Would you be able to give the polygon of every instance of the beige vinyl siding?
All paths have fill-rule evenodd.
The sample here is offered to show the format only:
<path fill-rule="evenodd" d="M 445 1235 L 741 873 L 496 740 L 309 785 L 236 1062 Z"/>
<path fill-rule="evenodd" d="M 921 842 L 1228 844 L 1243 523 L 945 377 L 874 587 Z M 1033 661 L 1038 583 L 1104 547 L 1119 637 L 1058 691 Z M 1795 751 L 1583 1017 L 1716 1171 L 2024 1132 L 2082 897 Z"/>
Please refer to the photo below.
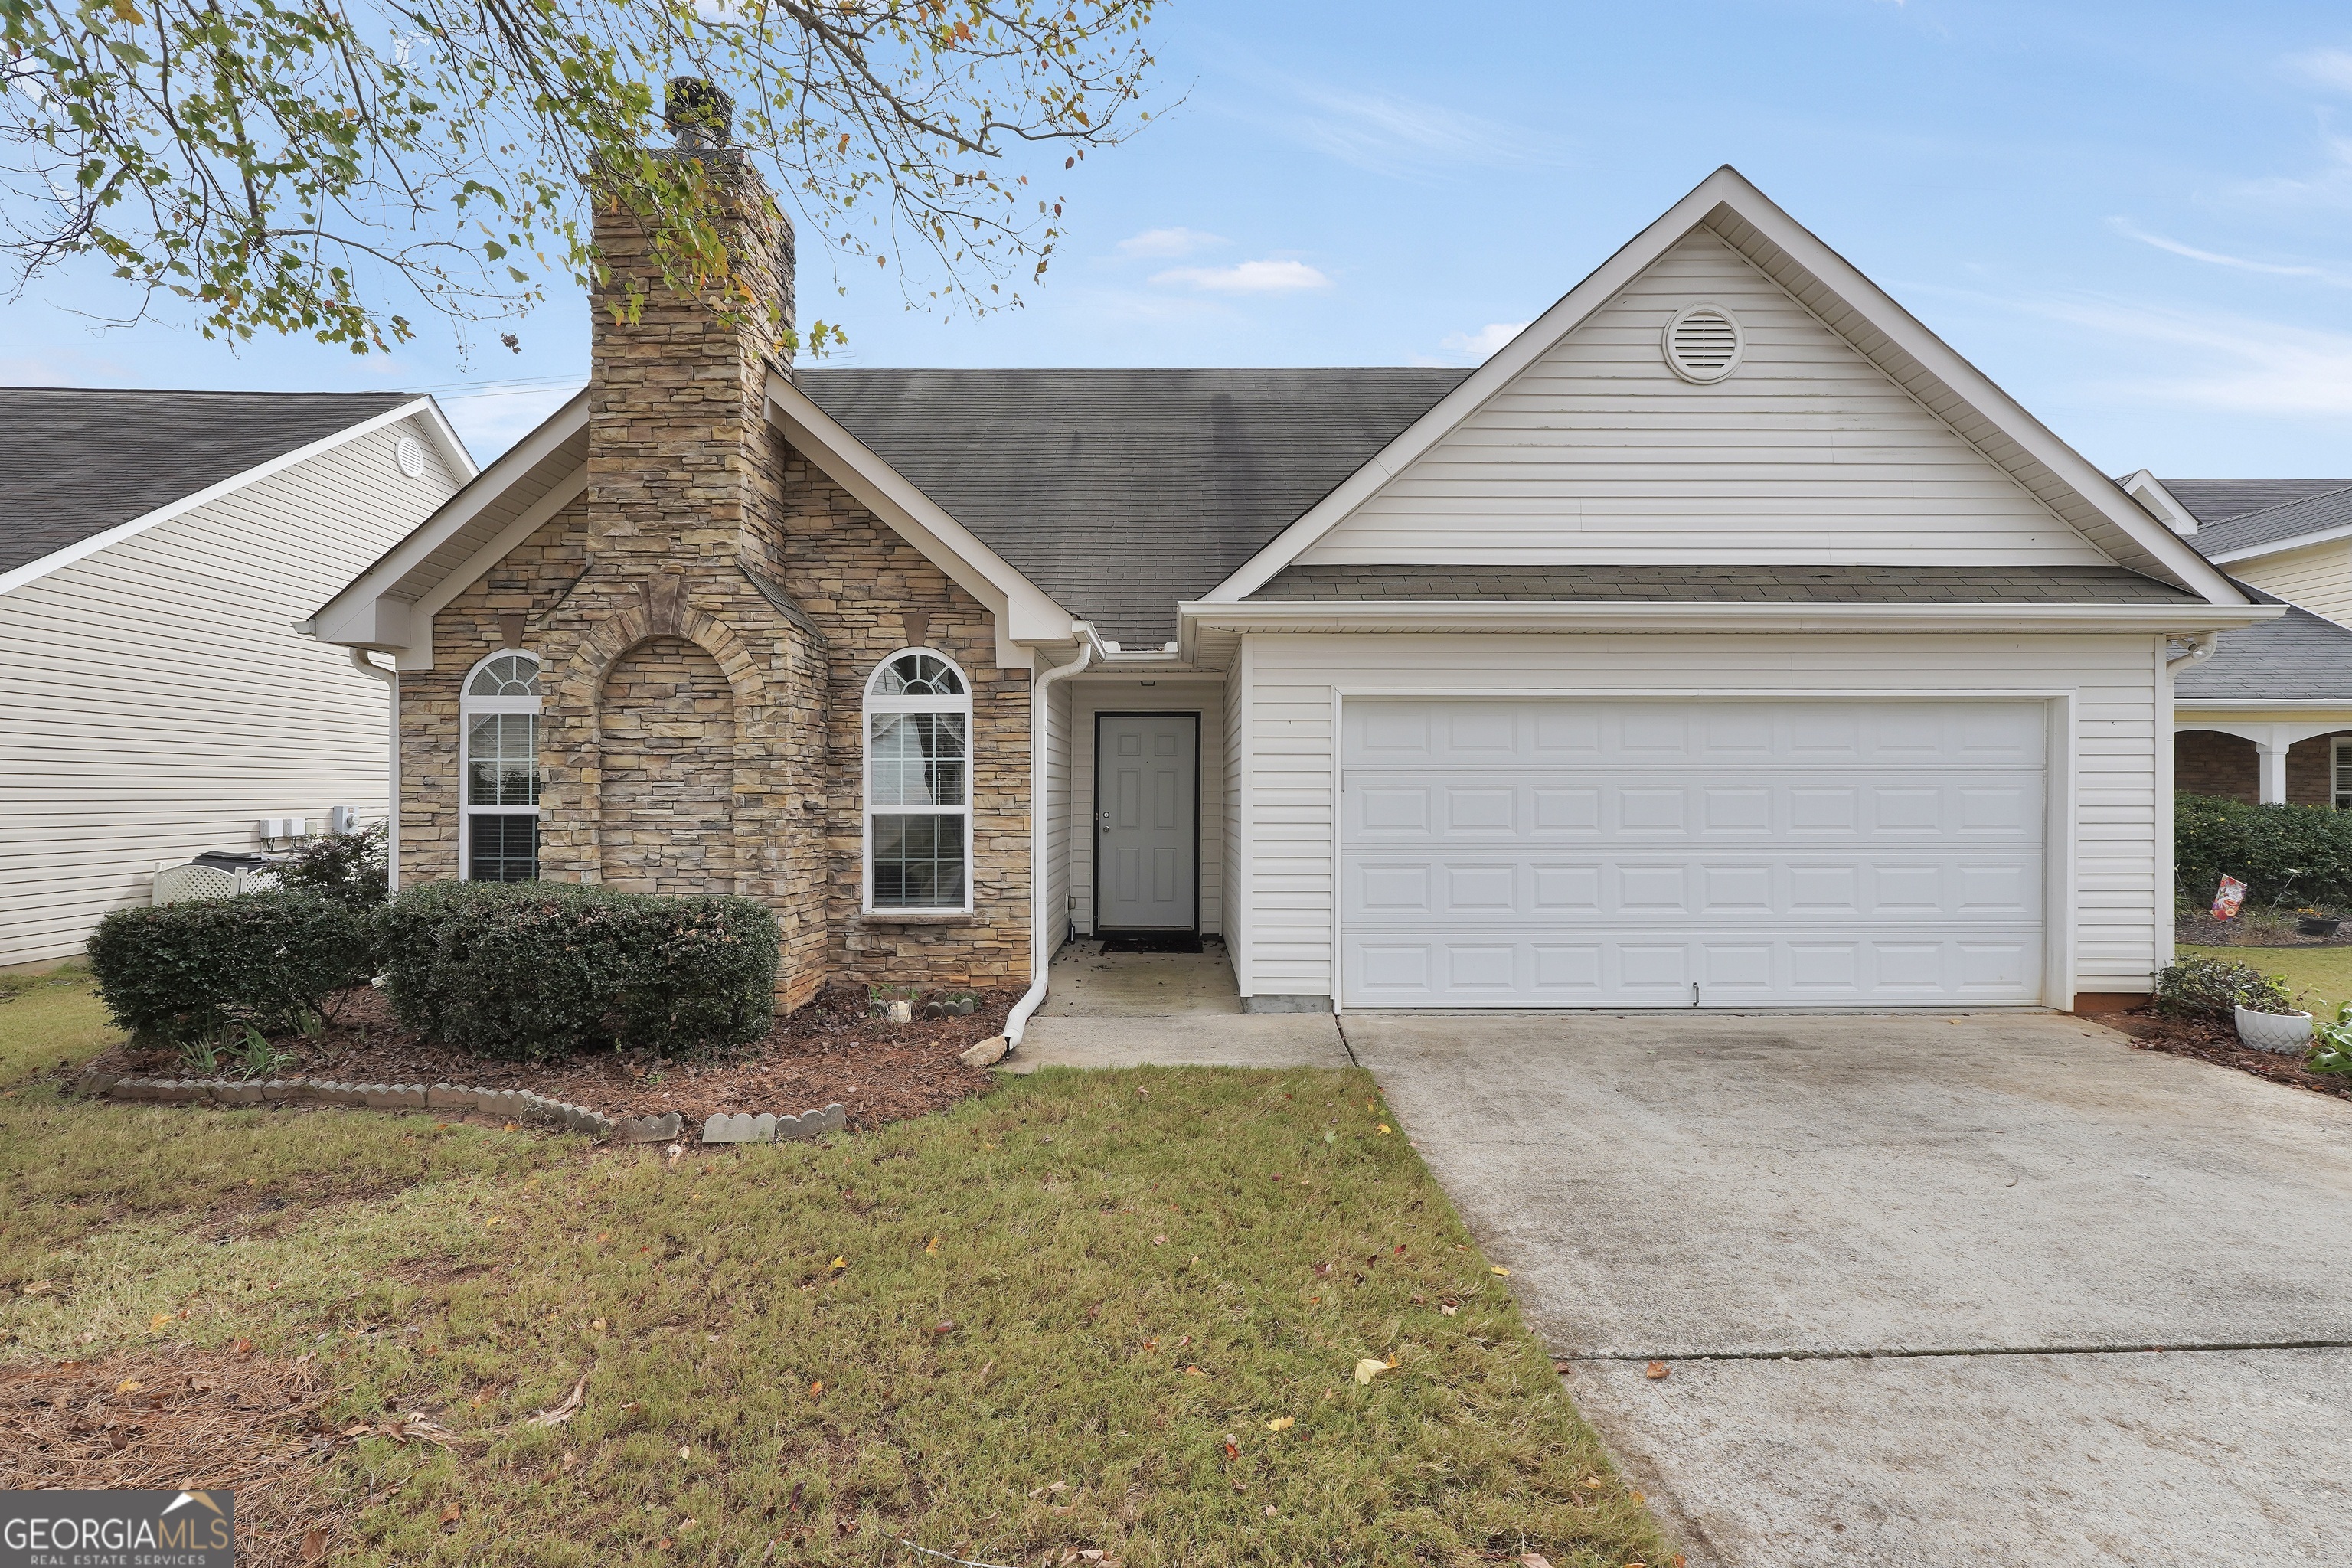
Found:
<path fill-rule="evenodd" d="M 2352 540 L 2339 540 L 2256 560 L 2231 563 L 2226 569 L 2240 580 L 2337 623 L 2352 626 Z"/>
<path fill-rule="evenodd" d="M 105 911 L 148 901 L 153 868 L 205 850 L 257 848 L 256 818 L 270 815 L 324 819 L 331 805 L 352 805 L 371 819 L 385 815 L 387 700 L 383 684 L 351 668 L 346 651 L 300 636 L 291 629 L 455 490 L 430 434 L 412 419 L 373 431 L 0 595 L 0 967 L 72 956 Z M 429 464 L 422 480 L 400 473 L 394 450 L 402 433 L 417 437 Z"/>
<path fill-rule="evenodd" d="M 1044 905 L 1049 915 L 1048 941 L 1056 945 L 1071 928 L 1071 847 L 1078 827 L 1074 819 L 1071 775 L 1074 729 L 1069 682 L 1065 680 L 1046 688 L 1050 737 L 1047 751 L 1047 860 Z M 1032 679 L 1045 672 L 1041 664 Z"/>
<path fill-rule="evenodd" d="M 1248 800 L 1249 838 L 1236 884 L 1247 888 L 1245 994 L 1332 994 L 1336 691 L 1541 691 L 1574 695 L 1745 693 L 1793 700 L 1819 694 L 2057 695 L 2072 699 L 2076 727 L 2073 753 L 2053 746 L 2050 786 L 2059 799 L 2072 768 L 2074 982 L 2082 992 L 2148 990 L 2158 960 L 2159 918 L 2169 918 L 2169 889 L 2159 894 L 2159 799 L 2157 767 L 2157 662 L 2150 638 L 2128 636 L 1253 636 L 1244 639 L 1246 767 L 1240 786 Z M 2050 838 L 2053 856 L 2064 853 L 2063 828 Z M 2063 919 L 2064 901 L 2052 903 L 2053 929 Z"/>
<path fill-rule="evenodd" d="M 1695 230 L 1516 380 L 1298 558 L 1307 563 L 2103 563 L 2102 553 L 1709 229 Z M 1677 310 L 1701 300 L 1728 308 L 1746 331 L 1745 357 L 1727 379 L 1704 386 L 1684 382 L 1664 362 L 1661 333 Z"/>
<path fill-rule="evenodd" d="M 1134 679 L 1090 680 L 1081 677 L 1071 681 L 1073 716 L 1071 885 L 1074 929 L 1081 933 L 1093 931 L 1095 842 L 1095 738 L 1097 715 L 1106 712 L 1196 712 L 1201 715 L 1199 767 L 1199 930 L 1205 935 L 1223 932 L 1225 805 L 1222 784 L 1225 773 L 1224 687 L 1216 681 L 1161 681 L 1146 688 Z M 1083 831 L 1075 828 L 1080 818 L 1086 819 Z"/>

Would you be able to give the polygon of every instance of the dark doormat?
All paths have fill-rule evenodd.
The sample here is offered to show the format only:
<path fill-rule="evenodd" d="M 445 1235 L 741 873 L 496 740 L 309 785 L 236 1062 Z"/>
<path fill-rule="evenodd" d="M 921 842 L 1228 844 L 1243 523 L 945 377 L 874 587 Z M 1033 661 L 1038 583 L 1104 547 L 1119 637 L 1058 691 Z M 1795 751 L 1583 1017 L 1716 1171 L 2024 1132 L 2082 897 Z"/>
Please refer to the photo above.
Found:
<path fill-rule="evenodd" d="M 1196 933 L 1185 932 L 1122 934 L 1104 933 L 1102 939 L 1104 954 L 1198 954 L 1203 952 L 1202 938 Z"/>

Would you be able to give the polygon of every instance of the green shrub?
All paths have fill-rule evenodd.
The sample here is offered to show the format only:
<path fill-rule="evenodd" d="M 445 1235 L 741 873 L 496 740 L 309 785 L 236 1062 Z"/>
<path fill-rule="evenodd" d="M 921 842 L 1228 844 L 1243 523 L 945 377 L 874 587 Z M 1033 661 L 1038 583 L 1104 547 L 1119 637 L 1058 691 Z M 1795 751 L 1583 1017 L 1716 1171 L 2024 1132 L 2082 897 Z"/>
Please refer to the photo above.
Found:
<path fill-rule="evenodd" d="M 450 1046 L 507 1059 L 530 1060 L 613 1046 L 683 1057 L 721 1050 L 758 1038 L 772 1023 L 779 930 L 769 908 L 748 898 L 634 895 L 573 883 L 432 883 L 402 891 L 383 916 L 393 1006 L 404 1026 Z"/>
<path fill-rule="evenodd" d="M 2247 884 L 2249 903 L 2352 904 L 2352 814 L 2323 806 L 2259 805 L 2182 794 L 2175 802 L 2176 870 L 2178 892 L 2201 908 L 2209 906 L 2224 874 Z"/>
<path fill-rule="evenodd" d="M 388 899 L 388 825 L 378 823 L 355 833 L 332 835 L 307 841 L 277 867 L 280 889 L 314 892 L 364 909 L 383 905 Z"/>
<path fill-rule="evenodd" d="M 307 893 L 273 891 L 111 912 L 100 921 L 89 943 L 89 961 L 101 997 L 115 1020 L 142 1040 L 190 1047 L 251 1027 L 277 1035 L 306 1026 L 334 992 L 369 977 L 372 932 L 367 916 L 339 900 Z"/>
<path fill-rule="evenodd" d="M 2158 973 L 2153 1007 L 2160 1016 L 2227 1025 L 2233 1022 L 2233 1008 L 2242 1005 L 2257 1012 L 2284 1014 L 2295 1011 L 2284 984 L 2247 964 L 2216 958 L 2192 957 L 2169 964 Z"/>

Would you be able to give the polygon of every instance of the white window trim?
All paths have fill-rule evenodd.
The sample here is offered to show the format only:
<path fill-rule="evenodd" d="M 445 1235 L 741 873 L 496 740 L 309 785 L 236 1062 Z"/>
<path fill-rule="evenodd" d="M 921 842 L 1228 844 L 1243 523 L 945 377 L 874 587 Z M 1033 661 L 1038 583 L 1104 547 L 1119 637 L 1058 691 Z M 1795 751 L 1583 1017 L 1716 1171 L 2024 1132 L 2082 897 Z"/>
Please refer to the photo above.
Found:
<path fill-rule="evenodd" d="M 477 815 L 529 815 L 537 818 L 542 815 L 541 806 L 488 805 L 476 807 L 470 797 L 470 739 L 472 717 L 491 713 L 526 713 L 540 716 L 543 711 L 543 697 L 476 697 L 470 694 L 474 679 L 489 664 L 501 658 L 519 656 L 529 659 L 543 673 L 543 662 L 537 655 L 521 648 L 499 648 L 468 668 L 460 685 L 459 741 L 457 787 L 459 795 L 458 849 L 458 880 L 471 881 L 471 818 Z"/>
<path fill-rule="evenodd" d="M 860 713 L 862 913 L 877 920 L 967 914 L 972 912 L 976 873 L 973 856 L 972 802 L 975 782 L 977 740 L 971 680 L 961 665 L 943 652 L 930 647 L 901 647 L 877 661 L 866 679 Z M 965 716 L 964 800 L 959 806 L 881 807 L 886 814 L 955 816 L 962 822 L 963 897 L 960 903 L 949 905 L 877 907 L 874 900 L 873 822 L 877 811 L 872 801 L 871 761 L 872 719 L 877 713 L 960 713 Z M 964 689 L 959 698 L 877 697 L 874 688 L 881 674 L 901 658 L 919 653 L 937 659 L 952 670 Z"/>
<path fill-rule="evenodd" d="M 2352 759 L 2352 737 L 2338 736 L 2332 742 L 2329 804 L 2336 809 L 2351 809 L 2340 805 L 2342 796 L 2347 793 L 2347 782 L 2352 782 L 2352 763 L 2347 763 L 2347 759 Z"/>

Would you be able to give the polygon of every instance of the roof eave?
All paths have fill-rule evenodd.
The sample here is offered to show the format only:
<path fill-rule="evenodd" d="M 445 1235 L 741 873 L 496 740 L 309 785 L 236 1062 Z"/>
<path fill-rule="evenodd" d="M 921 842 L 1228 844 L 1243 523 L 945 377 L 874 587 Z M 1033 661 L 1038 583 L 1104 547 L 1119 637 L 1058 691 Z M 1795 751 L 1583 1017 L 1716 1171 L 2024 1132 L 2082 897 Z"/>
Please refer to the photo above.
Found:
<path fill-rule="evenodd" d="M 1996 604 L 1633 602 L 1466 603 L 1284 600 L 1239 603 L 1196 601 L 1179 605 L 1186 656 L 1197 632 L 2084 632 L 2177 635 L 2242 628 L 2280 617 L 2284 606 L 2188 603 L 2172 605 L 2000 605 Z"/>

